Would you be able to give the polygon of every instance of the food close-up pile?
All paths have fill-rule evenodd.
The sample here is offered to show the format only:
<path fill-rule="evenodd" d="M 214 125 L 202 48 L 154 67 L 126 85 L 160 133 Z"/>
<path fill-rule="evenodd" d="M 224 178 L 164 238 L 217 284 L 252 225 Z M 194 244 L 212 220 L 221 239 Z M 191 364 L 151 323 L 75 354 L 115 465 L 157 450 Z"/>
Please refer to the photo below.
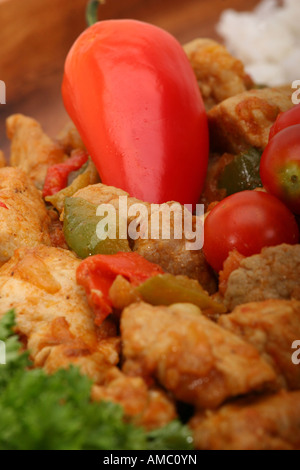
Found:
<path fill-rule="evenodd" d="M 182 44 L 171 33 L 151 23 L 129 18 L 101 19 L 101 2 L 89 1 L 87 8 L 88 26 L 75 41 L 66 57 L 60 96 L 69 118 L 56 135 L 50 137 L 36 117 L 15 112 L 1 122 L 10 144 L 0 156 L 0 339 L 5 348 L 5 361 L 0 362 L 0 449 L 181 450 L 300 450 L 300 76 L 284 74 L 275 87 L 267 80 L 271 65 L 265 69 L 247 62 L 247 53 L 243 50 L 245 63 L 232 50 L 225 26 L 235 19 L 224 15 L 217 30 L 224 33 L 223 39 L 198 37 Z M 258 16 L 270 10 L 277 17 L 298 8 L 297 0 L 287 0 L 281 7 L 267 1 L 255 11 Z M 164 214 L 170 210 L 167 237 L 163 226 Z M 186 210 L 190 216 L 192 232 L 185 232 Z M 193 246 L 200 226 L 204 242 Z M 266 82 L 256 79 L 257 69 Z M 154 212 L 158 226 L 154 234 Z"/>

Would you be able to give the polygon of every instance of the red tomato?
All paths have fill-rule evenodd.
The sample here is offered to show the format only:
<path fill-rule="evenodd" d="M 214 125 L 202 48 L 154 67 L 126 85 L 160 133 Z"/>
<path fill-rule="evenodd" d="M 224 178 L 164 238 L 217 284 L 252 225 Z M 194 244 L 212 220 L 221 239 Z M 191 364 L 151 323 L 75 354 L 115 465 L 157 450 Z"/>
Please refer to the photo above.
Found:
<path fill-rule="evenodd" d="M 98 170 L 103 183 L 126 190 L 130 195 L 149 202 L 160 203 L 173 200 L 186 204 L 196 204 L 199 198 L 206 174 L 208 158 L 208 129 L 206 113 L 195 75 L 183 49 L 176 39 L 165 31 L 153 25 L 133 20 L 107 20 L 95 24 L 82 33 L 71 49 L 66 60 L 62 91 L 65 107 L 79 131 L 85 145 Z"/>
<path fill-rule="evenodd" d="M 299 230 L 294 216 L 284 204 L 273 196 L 267 193 L 259 191 L 244 191 L 227 197 L 215 206 L 206 218 L 204 226 L 204 253 L 208 262 L 216 271 L 220 271 L 230 252 L 235 249 L 244 256 L 250 256 L 261 252 L 262 248 L 266 246 L 275 246 L 283 243 L 294 244 L 298 243 L 299 239 Z"/>
<path fill-rule="evenodd" d="M 260 174 L 262 182 L 267 191 L 274 195 L 284 202 L 295 214 L 300 214 L 300 124 L 286 128 L 281 131 L 272 138 L 265 149 L 261 158 L 260 169 Z"/>
<path fill-rule="evenodd" d="M 300 124 L 300 104 L 299 104 L 287 111 L 279 114 L 275 122 L 271 128 L 269 136 L 269 140 L 271 140 L 277 133 L 286 128 L 295 125 Z"/>

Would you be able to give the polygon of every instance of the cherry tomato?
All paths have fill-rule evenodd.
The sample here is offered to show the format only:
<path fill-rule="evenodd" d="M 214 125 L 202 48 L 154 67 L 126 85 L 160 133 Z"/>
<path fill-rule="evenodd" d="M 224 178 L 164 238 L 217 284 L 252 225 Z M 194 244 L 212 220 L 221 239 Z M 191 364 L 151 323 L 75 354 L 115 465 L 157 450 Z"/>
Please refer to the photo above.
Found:
<path fill-rule="evenodd" d="M 270 194 L 260 191 L 245 191 L 229 196 L 223 200 L 214 207 L 205 220 L 204 229 L 204 253 L 208 262 L 216 271 L 220 271 L 230 252 L 235 249 L 244 256 L 250 256 L 261 252 L 262 248 L 266 246 L 275 246 L 283 243 L 292 244 L 298 243 L 299 239 L 299 230 L 294 216 L 282 202 Z"/>
<path fill-rule="evenodd" d="M 264 151 L 261 159 L 260 168 L 260 174 L 262 182 L 266 190 L 280 199 L 296 214 L 300 214 L 300 123 L 282 130 L 271 139 Z"/>
<path fill-rule="evenodd" d="M 71 49 L 66 60 L 62 91 L 65 107 L 79 131 L 83 141 L 97 168 L 103 183 L 123 189 L 133 196 L 148 202 L 159 203 L 175 200 L 185 204 L 196 204 L 201 193 L 206 174 L 208 159 L 208 127 L 206 113 L 195 75 L 184 50 L 176 39 L 165 31 L 153 25 L 138 21 L 125 19 L 100 21 L 83 32 Z"/>
<path fill-rule="evenodd" d="M 270 140 L 279 132 L 284 129 L 291 126 L 295 125 L 300 124 L 300 103 L 299 105 L 295 105 L 294 107 L 287 111 L 279 114 L 275 122 L 271 128 L 270 130 L 269 139 Z"/>

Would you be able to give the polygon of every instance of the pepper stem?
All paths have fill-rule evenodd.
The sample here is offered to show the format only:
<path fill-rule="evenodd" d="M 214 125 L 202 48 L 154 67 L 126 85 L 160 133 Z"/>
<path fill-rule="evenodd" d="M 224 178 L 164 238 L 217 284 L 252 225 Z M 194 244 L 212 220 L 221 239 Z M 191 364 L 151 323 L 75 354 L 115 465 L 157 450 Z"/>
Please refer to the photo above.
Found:
<path fill-rule="evenodd" d="M 94 24 L 98 21 L 98 10 L 99 4 L 104 4 L 105 2 L 105 0 L 89 0 L 89 1 L 86 8 L 86 21 L 88 26 L 92 26 Z"/>

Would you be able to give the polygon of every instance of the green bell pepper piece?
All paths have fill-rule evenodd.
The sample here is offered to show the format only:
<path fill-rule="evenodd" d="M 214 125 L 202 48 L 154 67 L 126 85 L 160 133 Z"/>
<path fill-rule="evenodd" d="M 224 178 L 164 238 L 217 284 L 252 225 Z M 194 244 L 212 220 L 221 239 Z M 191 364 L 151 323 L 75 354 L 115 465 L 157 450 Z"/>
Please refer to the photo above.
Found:
<path fill-rule="evenodd" d="M 63 225 L 64 235 L 69 248 L 75 252 L 81 258 L 85 258 L 91 255 L 100 254 L 115 254 L 119 252 L 131 252 L 130 247 L 127 239 L 111 239 L 107 238 L 102 240 L 97 237 L 96 230 L 97 224 L 103 218 L 96 215 L 97 206 L 81 198 L 73 197 L 66 197 L 64 201 L 64 221 Z M 119 229 L 117 225 L 116 230 L 118 238 Z"/>
<path fill-rule="evenodd" d="M 219 180 L 218 187 L 220 189 L 226 189 L 227 196 L 245 190 L 251 190 L 262 186 L 262 184 L 259 172 L 260 162 L 262 152 L 255 148 L 250 148 L 249 150 L 238 155 L 226 166 Z"/>
<path fill-rule="evenodd" d="M 212 309 L 216 313 L 225 313 L 226 309 L 223 305 L 213 300 L 201 286 L 198 281 L 189 278 L 185 276 L 176 276 L 169 274 L 161 274 L 149 279 L 135 289 L 141 294 L 144 301 L 153 305 L 163 305 L 167 306 L 176 303 L 192 303 L 202 309 Z"/>

